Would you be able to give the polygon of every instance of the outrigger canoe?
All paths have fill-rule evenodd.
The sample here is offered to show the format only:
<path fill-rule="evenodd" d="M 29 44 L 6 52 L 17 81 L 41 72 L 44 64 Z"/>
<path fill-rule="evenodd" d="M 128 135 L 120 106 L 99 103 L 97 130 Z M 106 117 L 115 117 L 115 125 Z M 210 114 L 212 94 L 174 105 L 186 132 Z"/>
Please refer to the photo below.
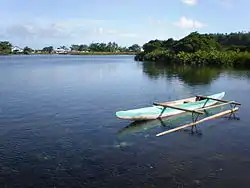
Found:
<path fill-rule="evenodd" d="M 219 93 L 207 96 L 197 96 L 179 100 L 164 102 L 159 103 L 155 102 L 152 106 L 135 109 L 121 111 L 117 111 L 116 113 L 116 117 L 120 119 L 132 120 L 134 121 L 151 120 L 161 118 L 166 118 L 172 116 L 173 116 L 186 112 L 190 112 L 194 111 L 194 112 L 198 112 L 200 111 L 195 111 L 206 107 L 211 106 L 215 104 L 219 101 L 224 101 L 221 99 L 225 96 L 225 92 L 220 92 L 222 93 Z"/>

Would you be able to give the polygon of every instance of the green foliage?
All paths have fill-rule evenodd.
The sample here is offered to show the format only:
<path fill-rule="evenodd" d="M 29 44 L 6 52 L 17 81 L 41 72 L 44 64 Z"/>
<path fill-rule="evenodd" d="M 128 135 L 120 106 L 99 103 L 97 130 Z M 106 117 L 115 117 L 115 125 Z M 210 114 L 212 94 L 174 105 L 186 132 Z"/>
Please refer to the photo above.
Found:
<path fill-rule="evenodd" d="M 141 51 L 141 47 L 137 44 L 134 44 L 128 48 L 129 51 L 134 52 L 140 52 Z"/>
<path fill-rule="evenodd" d="M 105 50 L 107 47 L 106 43 L 91 43 L 89 46 L 89 50 L 91 51 L 100 52 L 105 51 Z"/>
<path fill-rule="evenodd" d="M 132 46 L 128 47 L 129 48 L 119 46 L 117 43 L 113 42 L 109 42 L 107 43 L 92 43 L 89 45 L 84 44 L 78 45 L 74 45 L 76 44 L 71 45 L 71 47 L 70 47 L 72 51 L 83 52 L 83 51 L 96 52 L 139 52 L 141 51 L 141 47 L 137 44 L 133 44 Z"/>
<path fill-rule="evenodd" d="M 236 68 L 250 68 L 250 53 L 248 52 L 239 52 L 241 53 L 237 53 L 237 54 L 234 66 Z"/>
<path fill-rule="evenodd" d="M 88 51 L 88 45 L 82 44 L 80 46 L 79 44 L 79 49 L 77 50 L 82 51 Z"/>
<path fill-rule="evenodd" d="M 103 48 L 99 51 L 106 52 L 104 51 L 109 52 L 114 52 L 119 51 L 119 45 L 117 43 L 113 42 L 111 43 L 110 41 L 108 44 L 104 44 Z"/>
<path fill-rule="evenodd" d="M 156 40 L 152 40 L 147 43 L 143 45 L 144 52 L 137 53 L 134 60 L 143 61 L 164 61 L 170 64 L 177 64 L 205 66 L 211 65 L 216 66 L 245 67 L 250 67 L 250 33 L 235 33 L 227 35 L 219 34 L 201 34 L 194 32 L 178 41 L 171 39 L 164 41 Z"/>
<path fill-rule="evenodd" d="M 1 43 L 0 41 L 0 54 L 10 54 L 12 50 L 12 44 L 10 42 L 6 41 L 2 41 Z"/>
<path fill-rule="evenodd" d="M 161 46 L 163 48 L 167 50 L 173 51 L 171 50 L 173 50 L 173 46 L 175 45 L 177 41 L 175 41 L 175 40 L 171 38 L 165 41 L 162 41 Z"/>
<path fill-rule="evenodd" d="M 44 47 L 42 50 L 43 52 L 48 53 L 52 53 L 54 49 L 53 46 L 48 46 L 50 47 Z"/>
<path fill-rule="evenodd" d="M 157 49 L 153 51 L 149 53 L 148 53 L 144 56 L 144 60 L 162 61 L 171 61 L 173 59 L 173 55 L 170 51 L 159 49 Z"/>
<path fill-rule="evenodd" d="M 53 53 L 74 54 L 80 54 L 78 55 L 85 54 L 101 54 L 129 54 L 133 54 L 141 52 L 141 48 L 138 44 L 134 44 L 128 47 L 123 47 L 114 42 L 102 43 L 92 43 L 88 45 L 86 44 L 79 44 L 81 45 L 76 44 L 72 44 L 69 48 L 63 45 L 58 48 L 57 47 L 57 51 L 55 51 L 53 46 L 49 46 L 45 47 L 41 50 L 38 49 L 34 50 L 28 47 L 28 46 L 24 47 L 23 51 L 20 51 L 19 48 L 15 49 L 12 49 L 12 45 L 10 42 L 6 41 L 1 42 L 0 40 L 0 54 L 29 54 L 33 52 L 36 53 L 42 54 Z M 61 49 L 60 53 L 58 50 Z"/>
<path fill-rule="evenodd" d="M 135 61 L 143 61 L 146 59 L 144 58 L 147 53 L 144 51 L 136 53 L 135 58 L 134 56 Z"/>
<path fill-rule="evenodd" d="M 72 51 L 79 51 L 79 45 L 72 44 L 70 48 Z"/>
<path fill-rule="evenodd" d="M 173 48 L 176 54 L 177 53 L 182 51 L 187 52 L 196 52 L 200 50 L 206 50 L 204 51 L 215 50 L 220 50 L 221 48 L 220 44 L 211 36 L 207 35 L 201 35 L 196 32 L 193 32 L 184 38 L 180 40 L 174 44 Z"/>
<path fill-rule="evenodd" d="M 176 41 L 171 38 L 167 40 L 162 41 L 158 40 L 152 40 L 147 43 L 143 45 L 143 50 L 147 53 L 149 53 L 156 50 L 166 50 L 171 51 L 175 53 L 178 53 L 182 51 L 187 52 L 195 52 L 199 50 L 219 50 L 221 49 L 221 45 L 211 36 L 207 35 L 202 35 L 196 32 L 193 32 L 184 38 L 178 41 Z"/>
<path fill-rule="evenodd" d="M 176 61 L 177 61 L 182 64 L 205 65 L 214 65 L 218 66 L 228 65 L 232 65 L 235 61 L 237 57 L 238 52 L 229 52 L 211 51 L 203 51 L 199 50 L 199 51 L 192 53 L 190 53 L 182 52 L 176 55 Z"/>
<path fill-rule="evenodd" d="M 25 48 L 24 46 L 23 53 L 25 54 L 29 54 L 33 52 L 33 50 L 27 46 Z"/>
<path fill-rule="evenodd" d="M 149 53 L 156 50 L 166 50 L 171 51 L 173 50 L 173 46 L 176 44 L 176 40 L 175 42 L 171 37 L 170 39 L 162 41 L 160 40 L 152 40 L 147 43 L 144 44 L 143 47 L 142 46 L 144 52 Z"/>
<path fill-rule="evenodd" d="M 250 51 L 250 32 L 237 32 L 239 33 L 221 34 L 210 34 L 211 38 L 212 37 L 218 42 L 226 49 L 227 49 L 231 50 L 233 46 L 234 48 L 237 47 L 242 51 Z"/>
<path fill-rule="evenodd" d="M 148 53 L 149 53 L 157 49 L 161 49 L 162 47 L 162 41 L 158 40 L 152 40 L 147 43 L 143 45 L 143 50 Z"/>

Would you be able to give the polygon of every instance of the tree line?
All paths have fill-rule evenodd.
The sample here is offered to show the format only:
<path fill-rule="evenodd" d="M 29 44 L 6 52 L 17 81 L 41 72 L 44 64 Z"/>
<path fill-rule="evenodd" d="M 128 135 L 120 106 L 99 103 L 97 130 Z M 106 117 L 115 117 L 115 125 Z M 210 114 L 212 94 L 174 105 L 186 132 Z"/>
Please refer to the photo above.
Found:
<path fill-rule="evenodd" d="M 144 52 L 140 52 L 135 56 L 135 60 L 144 61 L 162 61 L 170 63 L 182 64 L 201 65 L 208 65 L 231 66 L 250 66 L 250 32 L 243 32 L 224 34 L 216 33 L 218 34 L 201 34 L 197 32 L 193 32 L 185 37 L 179 40 L 175 40 L 171 38 L 166 40 L 152 40 L 146 43 L 142 47 Z"/>
<path fill-rule="evenodd" d="M 76 52 L 108 52 L 112 53 L 121 52 L 132 52 L 136 53 L 141 51 L 141 46 L 137 44 L 134 44 L 128 47 L 125 47 L 121 46 L 114 42 L 109 42 L 107 43 L 92 43 L 88 45 L 86 44 L 72 44 L 70 47 L 62 46 L 55 48 L 52 46 L 47 46 L 39 50 L 36 50 L 31 48 L 27 46 L 22 49 L 21 52 L 22 53 L 27 54 L 40 52 L 41 53 L 53 53 L 60 50 L 65 53 Z M 20 53 L 19 49 L 12 48 L 15 47 L 8 41 L 0 41 L 0 54 L 5 54 Z"/>

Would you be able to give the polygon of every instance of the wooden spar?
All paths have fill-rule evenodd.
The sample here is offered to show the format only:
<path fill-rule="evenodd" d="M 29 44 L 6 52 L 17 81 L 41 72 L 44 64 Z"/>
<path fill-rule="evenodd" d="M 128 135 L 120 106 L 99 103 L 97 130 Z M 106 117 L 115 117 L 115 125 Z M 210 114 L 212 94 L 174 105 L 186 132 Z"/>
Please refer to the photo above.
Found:
<path fill-rule="evenodd" d="M 162 132 L 156 135 L 157 136 L 162 136 L 162 135 L 177 131 L 188 127 L 193 126 L 199 123 L 201 123 L 205 121 L 213 119 L 229 114 L 234 112 L 238 110 L 239 108 L 237 107 L 235 108 L 221 112 L 219 113 L 205 118 L 192 123 L 187 124 L 173 129 L 171 129 L 167 131 Z"/>
<path fill-rule="evenodd" d="M 219 104 L 206 107 L 200 108 L 197 109 L 200 110 L 205 110 L 215 108 L 222 106 L 224 106 L 228 104 L 231 104 L 235 101 L 230 101 L 228 102 Z"/>
<path fill-rule="evenodd" d="M 201 96 L 199 95 L 195 97 L 199 97 L 203 99 L 209 99 L 221 102 L 231 102 L 231 104 L 241 105 L 241 103 L 237 103 L 239 102 L 225 100 L 213 98 L 205 96 Z"/>
<path fill-rule="evenodd" d="M 205 110 L 218 107 L 228 105 L 226 104 L 231 104 L 235 101 L 230 101 L 226 103 L 223 103 L 219 104 L 206 107 L 196 109 L 200 111 L 198 112 L 203 112 L 200 110 Z M 162 110 L 162 111 L 160 115 L 158 116 L 160 117 L 164 111 L 166 107 Z"/>
<path fill-rule="evenodd" d="M 189 112 L 201 114 L 204 114 L 204 112 L 196 110 L 192 110 L 184 108 L 173 106 L 162 103 L 159 103 L 155 102 L 152 104 L 156 105 L 166 107 L 175 109 L 184 111 Z"/>

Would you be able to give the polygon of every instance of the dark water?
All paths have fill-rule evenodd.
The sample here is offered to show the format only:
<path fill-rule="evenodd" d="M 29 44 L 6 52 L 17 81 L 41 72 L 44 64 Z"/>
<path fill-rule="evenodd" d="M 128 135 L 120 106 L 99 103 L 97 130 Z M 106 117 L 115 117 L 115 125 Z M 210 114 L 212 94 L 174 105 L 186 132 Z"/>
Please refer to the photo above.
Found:
<path fill-rule="evenodd" d="M 133 61 L 133 56 L 10 56 L 0 58 L 0 187 L 6 188 L 53 187 L 65 188 L 74 187 L 156 187 L 227 187 L 250 187 L 250 130 L 249 119 L 250 103 L 249 99 L 250 85 L 250 72 L 246 71 L 225 70 L 181 67 L 177 68 L 150 63 L 139 63 Z M 199 126 L 199 132 L 191 134 L 189 129 L 160 137 L 154 136 L 160 132 L 166 130 L 168 126 L 177 126 L 189 121 L 190 117 L 173 118 L 162 123 L 156 121 L 129 127 L 130 122 L 116 119 L 115 112 L 119 110 L 148 106 L 155 101 L 162 101 L 178 99 L 199 94 L 206 95 L 226 91 L 226 99 L 237 100 L 243 104 L 238 114 L 240 120 L 229 120 L 222 118 L 206 122 Z"/>

